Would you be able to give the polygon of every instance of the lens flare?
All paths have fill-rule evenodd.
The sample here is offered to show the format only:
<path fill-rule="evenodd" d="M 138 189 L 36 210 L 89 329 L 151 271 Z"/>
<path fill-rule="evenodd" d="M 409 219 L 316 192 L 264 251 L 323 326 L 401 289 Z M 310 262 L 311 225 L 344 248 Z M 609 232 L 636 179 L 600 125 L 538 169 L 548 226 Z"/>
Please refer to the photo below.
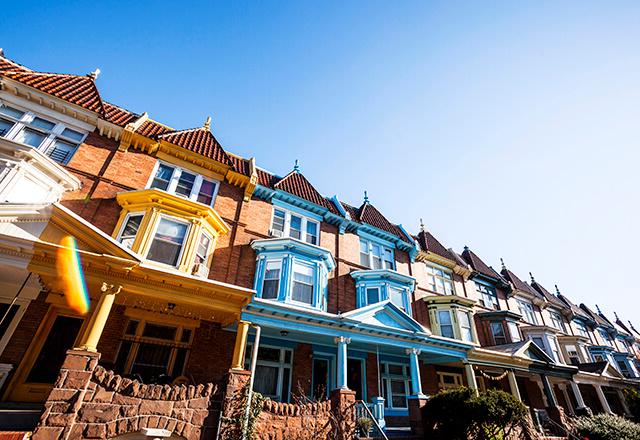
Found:
<path fill-rule="evenodd" d="M 57 269 L 58 275 L 63 284 L 63 290 L 68 306 L 77 313 L 84 315 L 89 311 L 90 301 L 82 268 L 75 238 L 70 236 L 65 236 L 61 243 L 62 247 L 58 250 L 57 259 Z"/>

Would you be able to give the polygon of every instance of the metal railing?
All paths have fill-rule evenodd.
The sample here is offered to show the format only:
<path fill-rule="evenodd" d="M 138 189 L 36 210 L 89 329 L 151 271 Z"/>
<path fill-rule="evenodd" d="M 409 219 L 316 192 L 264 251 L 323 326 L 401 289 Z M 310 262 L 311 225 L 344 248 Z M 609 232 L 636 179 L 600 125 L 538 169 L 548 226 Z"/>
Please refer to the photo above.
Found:
<path fill-rule="evenodd" d="M 371 413 L 370 405 L 361 400 L 356 401 L 356 421 L 362 418 L 367 418 L 371 420 L 373 427 L 374 433 L 380 434 L 372 436 L 372 438 L 381 438 L 385 440 L 389 440 L 383 429 L 380 426 L 378 422 L 372 412 Z M 365 435 L 369 435 L 369 433 L 361 433 Z"/>

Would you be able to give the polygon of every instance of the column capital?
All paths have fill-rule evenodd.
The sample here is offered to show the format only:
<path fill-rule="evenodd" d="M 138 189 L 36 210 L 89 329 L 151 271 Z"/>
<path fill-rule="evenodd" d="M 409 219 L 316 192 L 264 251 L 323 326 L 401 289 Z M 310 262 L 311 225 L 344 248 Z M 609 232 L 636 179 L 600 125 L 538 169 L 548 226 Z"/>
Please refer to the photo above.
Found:
<path fill-rule="evenodd" d="M 334 337 L 334 343 L 339 344 L 341 343 L 348 344 L 351 342 L 351 338 L 349 338 L 344 336 Z"/>
<path fill-rule="evenodd" d="M 103 282 L 100 290 L 105 294 L 110 295 L 117 295 L 122 290 L 122 286 L 120 285 L 108 284 L 107 282 Z"/>
<path fill-rule="evenodd" d="M 417 356 L 421 354 L 421 350 L 416 348 L 410 348 L 406 349 L 406 355 L 410 355 L 412 354 Z"/>

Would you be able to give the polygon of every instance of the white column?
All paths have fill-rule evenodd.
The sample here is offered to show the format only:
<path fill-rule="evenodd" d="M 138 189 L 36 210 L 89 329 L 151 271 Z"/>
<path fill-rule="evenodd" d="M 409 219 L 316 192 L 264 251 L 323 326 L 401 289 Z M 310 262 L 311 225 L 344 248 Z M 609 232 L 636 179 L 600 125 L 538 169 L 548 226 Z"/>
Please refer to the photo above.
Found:
<path fill-rule="evenodd" d="M 410 358 L 410 369 L 412 390 L 411 391 L 413 397 L 418 397 L 422 398 L 425 397 L 422 391 L 421 381 L 419 367 L 419 361 L 418 357 L 420 353 L 420 350 L 413 348 L 406 351 Z"/>
<path fill-rule="evenodd" d="M 508 380 L 510 387 L 512 395 L 518 399 L 520 401 L 522 400 L 521 397 L 516 379 L 516 377 L 514 371 L 510 370 L 507 374 Z"/>
<path fill-rule="evenodd" d="M 558 406 L 557 400 L 554 391 L 550 382 L 547 376 L 543 374 L 540 375 L 542 381 L 543 389 L 545 395 L 547 399 L 547 406 L 554 408 Z"/>
<path fill-rule="evenodd" d="M 478 395 L 478 388 L 475 375 L 474 370 L 472 365 L 468 363 L 464 363 L 464 366 L 468 387 L 473 390 L 476 395 Z"/>
<path fill-rule="evenodd" d="M 631 416 L 631 413 L 627 405 L 627 403 L 623 392 L 620 388 L 616 388 L 616 391 L 619 398 L 624 411 L 627 416 Z"/>
<path fill-rule="evenodd" d="M 577 403 L 577 409 L 587 408 L 584 401 L 580 390 L 578 385 L 575 381 L 571 380 L 572 381 L 569 381 L 571 388 Z"/>
<path fill-rule="evenodd" d="M 337 345 L 338 350 L 337 357 L 337 377 L 336 384 L 337 388 L 342 389 L 348 389 L 347 380 L 347 346 L 350 342 L 350 338 L 347 338 L 343 336 L 335 337 L 334 341 Z"/>
<path fill-rule="evenodd" d="M 595 388 L 602 407 L 607 414 L 613 414 L 613 413 L 606 398 L 602 389 L 601 385 L 594 385 Z"/>

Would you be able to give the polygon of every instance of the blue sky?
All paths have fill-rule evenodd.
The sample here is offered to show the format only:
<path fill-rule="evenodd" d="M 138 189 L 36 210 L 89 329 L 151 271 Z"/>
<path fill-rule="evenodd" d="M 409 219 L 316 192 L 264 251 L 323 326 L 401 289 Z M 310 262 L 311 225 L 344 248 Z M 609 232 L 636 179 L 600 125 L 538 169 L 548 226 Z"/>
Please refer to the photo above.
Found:
<path fill-rule="evenodd" d="M 179 128 L 199 126 L 210 114 L 214 133 L 229 151 L 257 158 L 258 165 L 283 176 L 299 158 L 302 170 L 321 192 L 358 205 L 366 188 L 373 203 L 393 220 L 416 232 L 420 219 L 446 245 L 459 251 L 467 244 L 489 264 L 499 268 L 499 256 L 525 280 L 529 271 L 550 290 L 556 282 L 573 301 L 600 305 L 605 312 L 617 311 L 624 319 L 640 320 L 636 257 L 640 244 L 637 226 L 640 151 L 638 147 L 640 88 L 640 5 L 636 2 L 425 2 L 203 2 L 58 2 L 13 2 L 3 8 L 0 42 L 7 56 L 35 69 L 83 74 L 100 67 L 99 87 L 107 100 Z"/>

